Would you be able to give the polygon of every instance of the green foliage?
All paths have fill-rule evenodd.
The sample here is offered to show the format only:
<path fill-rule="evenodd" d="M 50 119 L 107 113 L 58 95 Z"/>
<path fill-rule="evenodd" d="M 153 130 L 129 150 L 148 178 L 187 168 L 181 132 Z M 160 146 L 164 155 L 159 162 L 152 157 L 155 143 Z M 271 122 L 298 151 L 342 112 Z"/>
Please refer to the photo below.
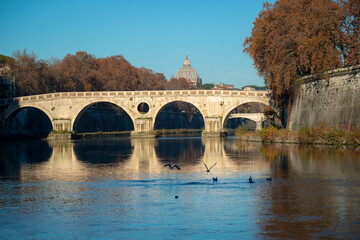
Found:
<path fill-rule="evenodd" d="M 0 54 L 0 64 L 6 63 L 8 62 L 13 58 L 3 55 Z"/>
<path fill-rule="evenodd" d="M 214 86 L 214 84 L 212 84 L 206 83 L 202 85 L 202 89 L 207 89 L 208 90 L 213 88 Z"/>
<path fill-rule="evenodd" d="M 347 134 L 344 128 L 336 126 L 334 127 L 329 129 L 329 130 L 326 135 L 326 139 L 328 144 L 333 145 L 340 145 L 344 144 L 346 138 L 346 134 Z"/>
<path fill-rule="evenodd" d="M 326 137 L 329 130 L 328 124 L 324 123 L 320 123 L 314 125 L 309 128 L 308 126 L 302 126 L 297 135 L 298 137 L 298 141 L 302 144 L 309 144 L 326 143 Z"/>
<path fill-rule="evenodd" d="M 235 131 L 235 135 L 240 138 L 242 136 L 246 135 L 247 131 L 247 130 L 241 127 L 238 127 Z"/>
<path fill-rule="evenodd" d="M 263 91 L 268 89 L 268 87 L 264 86 L 251 85 L 247 85 L 242 88 L 242 89 L 246 87 L 250 87 L 256 89 L 254 90 Z"/>
<path fill-rule="evenodd" d="M 266 128 L 263 128 L 259 133 L 260 139 L 261 137 L 262 142 L 271 142 L 271 143 L 275 141 L 279 133 L 277 128 L 271 125 Z"/>
<path fill-rule="evenodd" d="M 360 129 L 356 128 L 349 130 L 343 127 L 339 126 L 330 126 L 325 123 L 319 123 L 321 124 L 316 124 L 309 128 L 308 126 L 304 126 L 299 130 L 297 134 L 299 143 L 302 144 L 320 144 L 341 145 L 350 145 L 352 146 L 360 144 Z"/>
<path fill-rule="evenodd" d="M 308 126 L 303 125 L 298 132 L 297 136 L 298 138 L 299 143 L 302 144 L 310 144 L 311 142 L 309 135 L 310 137 L 310 130 Z"/>
<path fill-rule="evenodd" d="M 360 132 L 359 128 L 355 126 L 347 128 L 343 126 L 330 126 L 325 123 L 314 124 L 314 125 L 310 127 L 303 125 L 299 131 L 295 131 L 288 129 L 278 129 L 271 125 L 268 127 L 263 129 L 258 133 L 263 143 L 264 142 L 292 142 L 297 140 L 300 144 L 317 144 L 340 145 L 355 146 L 355 147 L 360 145 Z M 236 137 L 246 136 L 247 133 L 245 129 L 241 128 L 238 128 L 235 133 Z"/>

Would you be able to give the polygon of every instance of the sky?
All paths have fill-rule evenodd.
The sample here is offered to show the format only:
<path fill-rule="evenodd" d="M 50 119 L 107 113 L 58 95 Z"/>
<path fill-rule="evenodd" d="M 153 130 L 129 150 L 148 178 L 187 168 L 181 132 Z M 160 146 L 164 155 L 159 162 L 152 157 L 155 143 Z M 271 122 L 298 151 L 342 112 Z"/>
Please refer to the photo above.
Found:
<path fill-rule="evenodd" d="M 243 43 L 246 37 L 250 35 L 255 19 L 262 8 L 264 0 L 175 0 L 51 0 L 0 0 L 0 54 L 10 56 L 17 50 L 25 49 L 29 52 L 33 51 L 39 59 L 48 60 L 52 58 L 61 59 L 68 54 L 74 54 L 78 51 L 84 51 L 99 58 L 117 55 L 121 55 L 135 67 L 143 67 L 151 69 L 155 72 L 163 73 L 169 80 L 182 67 L 187 53 L 189 58 L 191 66 L 195 68 L 204 83 L 231 84 L 238 88 L 248 85 L 264 86 L 264 81 L 257 74 L 250 57 L 243 52 Z"/>

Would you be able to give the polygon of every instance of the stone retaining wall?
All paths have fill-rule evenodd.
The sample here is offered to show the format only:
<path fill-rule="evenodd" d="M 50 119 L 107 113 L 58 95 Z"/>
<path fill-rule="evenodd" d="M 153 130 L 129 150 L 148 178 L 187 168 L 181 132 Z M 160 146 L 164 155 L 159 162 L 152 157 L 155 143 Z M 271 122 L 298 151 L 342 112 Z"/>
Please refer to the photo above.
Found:
<path fill-rule="evenodd" d="M 291 109 L 288 120 L 288 128 L 296 130 L 300 129 L 301 125 L 304 124 L 310 126 L 321 122 L 325 122 L 331 125 L 341 125 L 350 128 L 350 126 L 355 126 L 360 127 L 360 65 L 351 67 L 343 68 L 333 70 L 323 73 L 320 79 L 313 76 L 306 77 L 302 79 Z"/>

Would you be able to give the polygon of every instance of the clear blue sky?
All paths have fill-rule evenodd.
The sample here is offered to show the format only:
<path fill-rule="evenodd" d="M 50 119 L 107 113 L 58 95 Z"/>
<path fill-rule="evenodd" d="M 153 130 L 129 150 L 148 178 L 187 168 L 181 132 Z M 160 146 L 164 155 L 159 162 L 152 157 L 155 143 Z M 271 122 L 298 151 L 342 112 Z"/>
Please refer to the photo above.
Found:
<path fill-rule="evenodd" d="M 35 53 L 39 59 L 47 60 L 52 57 L 62 59 L 67 53 L 74 54 L 78 51 L 85 51 L 98 57 L 104 57 L 116 55 L 122 55 L 133 65 L 137 67 L 145 67 L 164 74 L 169 80 L 182 65 L 187 52 L 191 64 L 198 72 L 204 83 L 223 83 L 232 84 L 239 88 L 249 84 L 264 85 L 263 80 L 258 76 L 251 59 L 242 52 L 245 37 L 250 35 L 254 20 L 262 8 L 263 0 L 185 0 L 181 1 L 161 0 L 57 0 L 0 0 L 0 27 L 1 31 L 0 46 L 0 54 L 11 56 L 14 51 L 26 49 Z"/>

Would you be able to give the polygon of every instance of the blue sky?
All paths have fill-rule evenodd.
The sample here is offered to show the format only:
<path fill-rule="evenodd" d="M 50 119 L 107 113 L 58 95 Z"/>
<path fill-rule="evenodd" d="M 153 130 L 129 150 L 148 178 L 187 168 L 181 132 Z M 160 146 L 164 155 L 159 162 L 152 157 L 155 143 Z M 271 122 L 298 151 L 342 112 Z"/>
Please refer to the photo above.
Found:
<path fill-rule="evenodd" d="M 226 0 L 222 1 L 204 0 L 184 0 L 180 1 L 162 0 L 96 0 L 71 1 L 65 0 L 58 1 L 44 0 L 0 0 L 0 27 L 1 31 L 0 46 L 0 54 L 11 56 L 15 50 L 26 49 L 35 53 L 39 59 L 62 58 L 68 53 L 74 54 L 78 51 L 85 51 L 98 57 L 104 57 L 116 55 L 122 55 L 133 65 L 137 67 L 145 67 L 164 74 L 169 80 L 182 66 L 187 53 L 191 64 L 197 70 L 204 83 L 221 83 L 232 84 L 239 88 L 246 85 L 264 85 L 263 80 L 258 76 L 251 59 L 242 52 L 245 37 L 250 35 L 255 19 L 262 8 L 263 0 Z"/>

